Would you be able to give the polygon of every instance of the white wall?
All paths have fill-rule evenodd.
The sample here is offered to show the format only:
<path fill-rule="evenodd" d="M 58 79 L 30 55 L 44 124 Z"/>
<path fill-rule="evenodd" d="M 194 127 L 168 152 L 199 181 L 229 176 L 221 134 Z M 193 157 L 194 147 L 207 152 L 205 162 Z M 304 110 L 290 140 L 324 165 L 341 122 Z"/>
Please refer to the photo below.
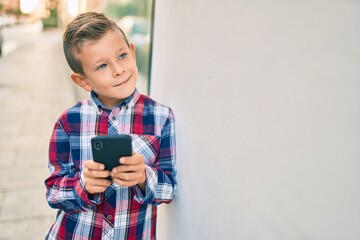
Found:
<path fill-rule="evenodd" d="M 350 0 L 304 0 L 300 1 L 278 0 L 227 0 L 156 0 L 151 97 L 174 108 L 177 121 L 178 171 L 179 191 L 176 199 L 171 205 L 159 207 L 158 236 L 160 240 L 209 239 L 285 239 L 360 239 L 360 22 L 360 1 Z"/>

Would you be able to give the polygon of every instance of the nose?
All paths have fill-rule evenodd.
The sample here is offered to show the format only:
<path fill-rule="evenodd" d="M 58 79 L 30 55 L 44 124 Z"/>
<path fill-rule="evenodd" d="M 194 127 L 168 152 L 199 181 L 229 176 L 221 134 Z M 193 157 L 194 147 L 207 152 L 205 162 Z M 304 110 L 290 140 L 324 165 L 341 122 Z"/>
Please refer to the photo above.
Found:
<path fill-rule="evenodd" d="M 125 71 L 125 68 L 121 65 L 117 63 L 118 64 L 114 64 L 113 67 L 113 77 L 118 77 L 122 75 Z"/>

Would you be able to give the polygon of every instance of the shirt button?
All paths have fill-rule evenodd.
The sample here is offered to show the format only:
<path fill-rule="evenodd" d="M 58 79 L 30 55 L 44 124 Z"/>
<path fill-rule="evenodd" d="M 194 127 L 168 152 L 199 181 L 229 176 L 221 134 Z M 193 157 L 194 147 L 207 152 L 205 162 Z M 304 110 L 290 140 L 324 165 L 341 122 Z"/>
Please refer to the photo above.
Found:
<path fill-rule="evenodd" d="M 107 218 L 108 220 L 112 220 L 112 216 L 110 215 L 108 215 Z"/>
<path fill-rule="evenodd" d="M 114 116 L 112 116 L 112 120 L 116 120 L 116 117 Z"/>

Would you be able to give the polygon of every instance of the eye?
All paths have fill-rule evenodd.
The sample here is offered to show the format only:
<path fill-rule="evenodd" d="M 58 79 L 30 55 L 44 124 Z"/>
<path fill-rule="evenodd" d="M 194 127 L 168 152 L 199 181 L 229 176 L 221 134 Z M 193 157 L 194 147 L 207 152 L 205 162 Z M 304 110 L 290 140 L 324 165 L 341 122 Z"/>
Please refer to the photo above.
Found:
<path fill-rule="evenodd" d="M 119 55 L 118 59 L 124 59 L 126 57 L 127 53 L 123 53 Z"/>
<path fill-rule="evenodd" d="M 96 70 L 100 70 L 105 68 L 107 65 L 108 64 L 102 64 L 96 68 Z"/>

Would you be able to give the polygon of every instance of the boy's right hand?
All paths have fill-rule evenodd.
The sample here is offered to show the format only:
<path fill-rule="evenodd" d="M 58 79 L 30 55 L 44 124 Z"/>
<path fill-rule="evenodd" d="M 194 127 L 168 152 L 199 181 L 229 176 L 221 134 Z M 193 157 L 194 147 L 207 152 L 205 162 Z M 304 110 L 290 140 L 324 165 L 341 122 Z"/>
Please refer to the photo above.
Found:
<path fill-rule="evenodd" d="M 93 160 L 89 160 L 84 163 L 84 171 L 83 169 L 85 187 L 86 191 L 91 194 L 101 193 L 105 191 L 111 184 L 111 181 L 108 180 L 107 177 L 110 176 L 110 171 L 106 170 L 104 170 L 104 165 L 100 163 L 94 162 Z"/>

